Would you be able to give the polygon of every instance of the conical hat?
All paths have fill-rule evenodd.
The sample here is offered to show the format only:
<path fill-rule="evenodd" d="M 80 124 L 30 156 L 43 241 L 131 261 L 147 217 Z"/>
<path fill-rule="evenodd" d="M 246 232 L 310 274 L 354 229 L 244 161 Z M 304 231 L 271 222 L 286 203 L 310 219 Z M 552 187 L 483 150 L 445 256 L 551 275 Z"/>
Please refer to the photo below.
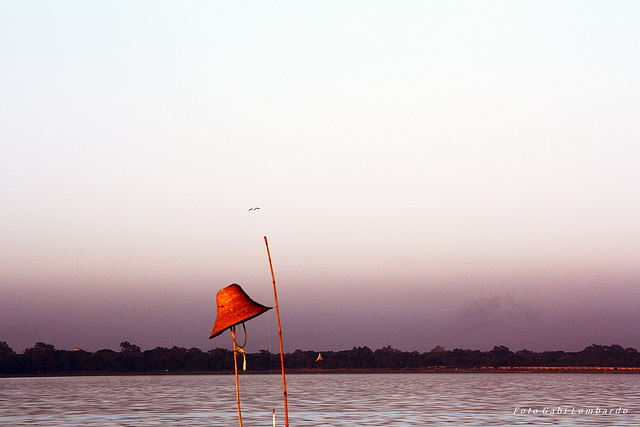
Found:
<path fill-rule="evenodd" d="M 217 317 L 209 340 L 220 334 L 227 329 L 251 319 L 263 313 L 272 308 L 264 306 L 252 300 L 238 284 L 232 284 L 218 291 L 216 298 L 217 304 Z"/>

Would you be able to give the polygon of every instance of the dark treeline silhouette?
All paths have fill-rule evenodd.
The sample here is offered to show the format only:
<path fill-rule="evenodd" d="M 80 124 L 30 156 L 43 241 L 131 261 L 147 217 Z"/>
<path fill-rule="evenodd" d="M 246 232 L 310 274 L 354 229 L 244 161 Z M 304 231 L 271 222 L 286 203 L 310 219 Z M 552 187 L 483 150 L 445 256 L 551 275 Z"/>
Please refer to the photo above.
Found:
<path fill-rule="evenodd" d="M 285 365 L 286 369 L 341 370 L 397 370 L 515 368 L 536 367 L 581 367 L 640 368 L 640 355 L 635 348 L 623 348 L 618 345 L 607 346 L 594 344 L 578 352 L 551 351 L 533 352 L 526 349 L 514 352 L 503 346 L 496 346 L 490 351 L 454 349 L 446 351 L 441 345 L 426 353 L 400 351 L 389 346 L 374 351 L 367 347 L 355 347 L 350 350 L 317 352 L 299 350 L 285 354 Z M 228 372 L 234 369 L 232 350 L 217 348 L 204 352 L 197 348 L 159 347 L 141 352 L 140 347 L 126 341 L 121 343 L 120 352 L 107 349 L 91 352 L 79 349 L 69 350 L 58 350 L 52 345 L 39 342 L 19 355 L 4 342 L 0 340 L 0 375 L 133 373 L 182 372 Z M 247 371 L 275 371 L 280 369 L 280 356 L 265 350 L 247 355 Z"/>

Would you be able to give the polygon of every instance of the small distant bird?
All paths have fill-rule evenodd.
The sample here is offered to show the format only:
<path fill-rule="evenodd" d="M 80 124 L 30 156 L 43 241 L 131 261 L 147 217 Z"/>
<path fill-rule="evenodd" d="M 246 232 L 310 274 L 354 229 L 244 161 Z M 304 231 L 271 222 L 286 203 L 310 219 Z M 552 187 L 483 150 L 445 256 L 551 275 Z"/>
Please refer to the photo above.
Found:
<path fill-rule="evenodd" d="M 260 209 L 260 207 L 253 207 L 255 208 L 250 208 L 249 211 L 261 210 Z"/>

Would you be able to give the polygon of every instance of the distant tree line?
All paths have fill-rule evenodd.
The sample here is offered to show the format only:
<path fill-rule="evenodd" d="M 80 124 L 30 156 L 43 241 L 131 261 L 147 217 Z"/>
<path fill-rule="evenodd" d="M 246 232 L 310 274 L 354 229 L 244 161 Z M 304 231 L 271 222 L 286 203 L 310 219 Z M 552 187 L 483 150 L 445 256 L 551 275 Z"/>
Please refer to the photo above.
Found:
<path fill-rule="evenodd" d="M 455 369 L 522 367 L 640 367 L 640 355 L 635 348 L 623 348 L 618 345 L 607 346 L 594 344 L 578 352 L 551 351 L 533 352 L 526 349 L 514 352 L 503 346 L 496 346 L 490 351 L 454 349 L 448 351 L 439 345 L 428 352 L 404 352 L 388 346 L 374 351 L 367 347 L 354 347 L 350 350 L 322 352 L 298 350 L 285 354 L 285 368 L 290 369 L 343 370 L 392 370 L 442 368 Z M 0 341 L 0 375 L 58 374 L 127 373 L 188 372 L 229 372 L 234 370 L 233 351 L 221 348 L 217 348 L 204 352 L 197 348 L 157 347 L 151 350 L 141 351 L 140 347 L 126 341 L 121 343 L 119 352 L 107 349 L 90 352 L 79 349 L 71 350 L 58 350 L 52 345 L 39 342 L 18 355 L 4 341 Z M 280 355 L 261 350 L 257 353 L 246 354 L 248 371 L 280 370 Z"/>

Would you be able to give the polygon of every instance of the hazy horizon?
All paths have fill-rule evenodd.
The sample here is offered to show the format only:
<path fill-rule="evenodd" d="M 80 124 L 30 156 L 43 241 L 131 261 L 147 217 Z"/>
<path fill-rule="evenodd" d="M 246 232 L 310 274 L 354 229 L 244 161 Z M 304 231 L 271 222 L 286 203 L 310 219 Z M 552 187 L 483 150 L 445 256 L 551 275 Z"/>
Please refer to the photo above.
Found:
<path fill-rule="evenodd" d="M 286 352 L 391 346 L 404 351 L 428 351 L 436 346 L 490 350 L 496 344 L 519 349 L 579 351 L 592 344 L 640 348 L 640 149 L 637 119 L 640 115 L 640 3 L 630 1 L 504 2 L 242 2 L 32 2 L 4 1 L 0 6 L 0 136 L 0 339 L 19 352 L 41 340 L 58 348 L 117 349 L 124 340 L 146 349 L 162 346 L 231 348 L 229 333 L 208 341 L 216 315 L 216 292 L 236 282 L 257 302 L 273 306 L 273 292 L 263 236 L 268 236 L 275 271 Z M 248 351 L 278 350 L 275 314 L 273 310 L 248 322 Z"/>

